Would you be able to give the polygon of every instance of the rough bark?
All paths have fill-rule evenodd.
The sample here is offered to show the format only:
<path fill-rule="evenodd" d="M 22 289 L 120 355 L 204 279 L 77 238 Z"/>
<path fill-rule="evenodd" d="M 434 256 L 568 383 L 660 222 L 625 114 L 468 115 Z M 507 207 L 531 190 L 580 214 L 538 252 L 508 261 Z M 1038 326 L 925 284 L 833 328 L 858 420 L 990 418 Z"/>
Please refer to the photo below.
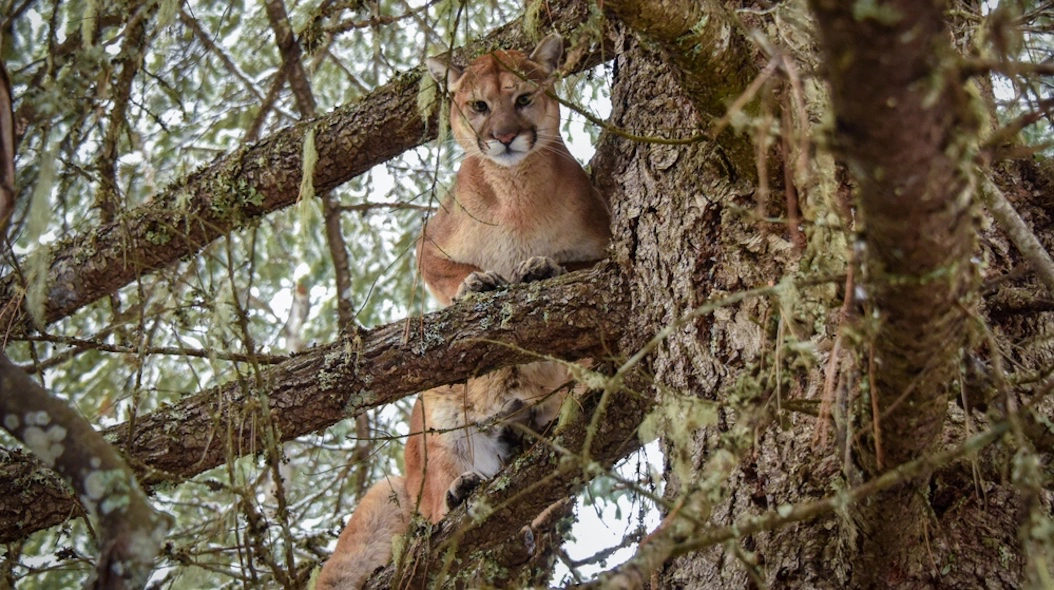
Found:
<path fill-rule="evenodd" d="M 601 168 L 613 171 L 610 177 L 599 178 L 601 187 L 612 194 L 615 225 L 614 259 L 624 267 L 631 294 L 634 322 L 625 332 L 646 339 L 659 328 L 669 326 L 694 309 L 744 290 L 778 282 L 790 266 L 788 242 L 782 236 L 759 234 L 756 222 L 742 211 L 753 211 L 752 187 L 728 171 L 719 147 L 706 143 L 689 146 L 638 144 L 610 138 L 601 144 Z M 767 402 L 772 390 L 753 390 L 750 366 L 758 363 L 773 326 L 769 301 L 762 297 L 749 297 L 702 315 L 673 331 L 655 350 L 648 364 L 659 405 L 715 403 L 717 423 L 687 432 L 670 432 L 663 441 L 668 463 L 665 512 L 681 498 L 692 499 L 678 512 L 700 522 L 713 518 L 721 523 L 732 511 L 720 500 L 734 490 L 755 488 L 756 484 L 726 475 L 750 439 L 750 406 Z M 613 91 L 612 123 L 674 129 L 691 124 L 698 117 L 672 69 L 652 52 L 627 48 L 616 60 L 618 76 Z M 729 587 L 743 587 L 746 577 L 723 566 L 721 556 L 695 554 L 672 561 L 658 576 L 658 588 L 706 587 L 719 581 L 721 570 L 730 574 Z M 677 518 L 651 535 L 649 545 L 692 535 Z M 727 399 L 738 399 L 743 406 L 725 405 Z"/>
<path fill-rule="evenodd" d="M 743 34 L 721 4 L 715 0 L 701 2 L 690 0 L 608 0 L 602 4 L 634 31 L 660 47 L 687 99 L 691 101 L 697 113 L 711 131 L 716 122 L 724 118 L 729 108 L 759 72 L 752 58 L 753 51 Z M 735 175 L 756 181 L 755 151 L 749 136 L 727 128 L 713 140 L 722 147 Z"/>
<path fill-rule="evenodd" d="M 124 453 L 144 486 L 179 481 L 221 464 L 227 457 L 251 454 L 264 449 L 261 429 L 252 427 L 259 419 L 261 393 L 269 400 L 270 419 L 282 441 L 320 430 L 367 410 L 423 390 L 475 376 L 492 369 L 536 359 L 535 350 L 572 360 L 585 357 L 606 358 L 609 342 L 616 342 L 627 319 L 615 268 L 606 266 L 495 294 L 481 296 L 425 316 L 396 322 L 294 356 L 264 373 L 265 392 L 257 392 L 252 384 L 233 382 L 187 398 L 180 403 L 137 418 L 133 433 L 126 422 L 106 430 L 105 435 Z M 56 498 L 53 481 L 25 475 L 25 468 L 11 456 L 3 471 L 12 477 L 0 478 L 0 542 L 10 541 L 59 522 L 78 511 L 72 497 L 26 512 L 26 498 Z"/>
<path fill-rule="evenodd" d="M 915 457 L 934 441 L 943 423 L 949 385 L 955 376 L 964 336 L 964 315 L 960 306 L 970 287 L 972 273 L 969 261 L 974 245 L 971 209 L 973 193 L 962 170 L 969 166 L 968 142 L 974 133 L 964 92 L 954 73 L 943 66 L 942 60 L 954 58 L 943 16 L 943 2 L 892 2 L 883 4 L 883 14 L 860 18 L 844 3 L 813 1 L 824 42 L 840 149 L 857 181 L 867 250 L 864 261 L 867 287 L 880 320 L 874 344 L 875 362 L 882 366 L 872 387 L 881 415 L 878 422 L 889 466 Z"/>
<path fill-rule="evenodd" d="M 0 419 L 4 428 L 21 441 L 46 465 L 61 475 L 73 488 L 80 503 L 98 521 L 100 548 L 93 588 L 118 590 L 142 588 L 147 582 L 169 526 L 168 520 L 153 509 L 140 488 L 132 471 L 112 446 L 81 416 L 61 400 L 47 393 L 23 371 L 0 354 Z M 54 498 L 53 490 L 37 496 L 22 488 L 35 505 L 45 498 Z"/>
<path fill-rule="evenodd" d="M 318 161 L 313 182 L 317 192 L 326 191 L 407 150 L 436 137 L 436 116 L 425 122 L 418 113 L 417 101 L 420 73 L 416 71 L 391 82 L 362 99 L 315 119 L 290 127 L 255 144 L 237 150 L 168 187 L 153 202 L 119 214 L 115 220 L 57 244 L 49 253 L 50 262 L 40 322 L 47 324 L 65 317 L 143 276 L 194 253 L 218 237 L 272 211 L 294 204 L 301 184 L 303 139 L 308 129 L 314 129 Z M 35 322 L 24 304 L 24 287 L 14 272 L 0 280 L 0 333 L 7 334 L 29 331 Z M 456 57 L 478 53 L 490 47 L 527 47 L 534 43 L 518 21 L 505 26 L 457 53 Z M 547 20 L 537 26 L 566 30 L 586 20 L 589 10 L 582 2 L 552 2 L 539 16 Z M 590 68 L 603 60 L 604 51 L 586 52 L 575 65 L 578 71 Z"/>
<path fill-rule="evenodd" d="M 905 498 L 899 490 L 879 501 L 864 502 L 842 511 L 755 532 L 748 527 L 734 527 L 730 541 L 722 546 L 683 555 L 663 565 L 658 573 L 647 571 L 635 578 L 637 584 L 650 583 L 662 588 L 740 588 L 753 586 L 787 588 L 908 587 L 1018 587 L 1021 583 L 1021 550 L 1017 527 L 1023 516 L 1024 503 L 1004 476 L 998 475 L 998 466 L 1008 464 L 1007 450 L 996 444 L 976 458 L 947 465 L 928 478 L 928 487 L 911 487 L 911 496 L 899 503 L 889 498 Z M 919 297 L 918 284 L 928 283 L 934 299 L 918 322 L 938 321 L 937 328 L 946 327 L 948 309 L 955 306 L 970 283 L 968 264 L 974 229 L 969 219 L 974 212 L 961 199 L 965 183 L 957 174 L 969 166 L 961 162 L 962 151 L 941 150 L 958 140 L 957 133 L 968 135 L 973 131 L 955 117 L 962 105 L 957 94 L 962 82 L 951 75 L 950 86 L 935 84 L 940 91 L 929 96 L 944 106 L 929 111 L 920 107 L 913 93 L 933 79 L 917 72 L 901 71 L 892 48 L 867 48 L 862 53 L 879 56 L 885 71 L 876 66 L 856 72 L 871 86 L 848 86 L 842 90 L 869 95 L 852 99 L 871 101 L 862 107 L 851 106 L 854 120 L 843 119 L 842 111 L 837 113 L 839 148 L 867 137 L 872 143 L 863 142 L 887 167 L 882 174 L 858 181 L 861 195 L 869 194 L 872 202 L 860 206 L 879 210 L 873 215 L 887 216 L 877 227 L 897 231 L 903 240 L 892 248 L 883 242 L 884 254 L 903 254 L 904 260 L 931 257 L 934 273 L 922 281 L 893 281 L 879 288 L 872 285 L 876 275 L 868 274 L 868 298 L 888 296 L 897 289 L 907 289 L 906 296 Z M 845 411 L 854 411 L 856 402 L 847 396 L 856 383 L 867 380 L 866 366 L 844 367 L 841 380 L 834 383 L 834 393 L 840 396 L 835 410 L 843 412 L 837 448 L 817 446 L 813 433 L 814 420 L 804 414 L 789 414 L 780 419 L 779 428 L 761 426 L 751 432 L 749 453 L 742 457 L 721 491 L 725 499 L 714 506 L 710 519 L 715 528 L 687 533 L 673 524 L 666 524 L 653 534 L 640 553 L 645 557 L 655 544 L 667 541 L 669 531 L 690 539 L 705 540 L 723 528 L 749 522 L 750 517 L 809 505 L 858 482 L 859 471 L 845 450 L 861 451 L 853 424 L 845 424 Z M 709 352 L 728 355 L 723 369 L 741 378 L 736 388 L 727 377 L 721 382 L 718 396 L 733 400 L 752 387 L 763 387 L 758 399 L 776 403 L 782 386 L 785 405 L 799 397 L 817 397 L 823 393 L 823 373 L 815 368 L 798 373 L 789 369 L 780 383 L 753 377 L 750 368 L 754 366 L 760 374 L 773 369 L 771 358 L 757 358 L 759 345 L 763 353 L 769 339 L 781 333 L 759 313 L 756 317 L 759 331 L 737 342 L 711 339 Z M 673 501 L 694 481 L 702 481 L 714 474 L 707 462 L 723 450 L 734 449 L 738 426 L 757 424 L 750 419 L 750 403 L 728 413 L 726 422 L 699 433 L 691 450 L 691 481 L 684 483 L 676 477 L 676 469 L 667 469 L 670 484 L 666 496 Z M 969 429 L 984 428 L 984 421 L 953 411 L 950 421 L 944 419 L 948 399 L 945 387 L 953 381 L 946 371 L 943 379 L 923 390 L 940 418 L 917 440 L 896 441 L 894 448 L 902 444 L 917 456 L 936 442 L 946 449 L 956 447 Z M 751 244 L 751 229 L 725 222 L 712 236 L 719 246 L 714 256 L 711 277 L 741 276 L 764 280 L 765 269 L 753 266 L 759 260 L 753 257 L 761 248 Z M 782 276 L 787 268 L 805 269 L 849 249 L 821 236 L 826 230 L 809 227 L 810 245 L 801 261 L 788 260 L 783 249 L 763 253 L 761 264 L 768 266 L 770 276 Z M 920 198 L 917 191 L 914 203 L 897 200 L 904 194 L 884 193 L 873 185 L 893 181 L 903 172 L 923 181 L 923 187 L 944 198 Z M 962 324 L 939 333 L 946 340 L 938 350 L 957 359 L 964 341 Z M 915 569 L 905 569 L 896 552 L 884 553 L 882 542 L 889 543 L 895 531 L 903 549 L 914 551 Z M 642 97 L 632 96 L 612 100 L 633 114 L 632 121 L 646 121 L 658 109 L 632 108 Z M 685 215 L 680 209 L 673 213 L 645 199 L 639 210 L 641 219 L 664 219 L 669 215 Z M 910 114 L 904 122 L 884 122 L 879 115 L 907 102 Z M 828 319 L 828 334 L 818 333 L 830 352 L 841 315 L 832 312 Z M 916 141 L 929 148 L 927 153 L 914 152 L 914 158 L 932 158 L 937 161 L 888 162 L 892 159 L 903 158 Z M 806 337 L 808 326 L 793 327 L 795 316 L 783 317 L 789 309 L 770 310 L 787 332 L 805 329 Z M 1050 363 L 1049 345 L 1036 345 L 1046 353 L 1028 352 L 1029 367 Z M 1040 240 L 1049 244 L 1049 218 L 1037 209 L 1031 226 L 1045 230 Z M 1046 322 L 1025 320 L 1030 329 L 1012 331 L 1016 334 L 1047 334 Z M 737 328 L 727 314 L 708 329 L 736 334 Z M 684 176 L 708 178 L 708 171 L 681 160 L 686 165 L 680 171 Z M 649 226 L 634 225 L 631 235 L 637 235 L 636 245 L 657 232 Z M 676 284 L 676 274 L 668 272 L 652 282 L 665 293 L 671 283 Z M 1028 181 L 1016 191 L 1034 200 L 1044 191 Z M 826 309 L 835 310 L 832 294 L 811 293 L 804 299 L 824 301 Z M 664 186 L 641 192 L 669 198 L 679 190 Z M 868 44 L 862 31 L 843 35 L 843 41 Z M 630 273 L 664 266 L 660 263 L 632 264 Z M 924 544 L 911 536 L 924 526 L 929 536 Z M 895 136 L 911 143 L 906 146 L 879 143 Z M 773 237 L 754 231 L 755 244 L 766 240 L 774 247 Z M 891 221 L 891 204 L 903 207 L 899 221 Z M 874 446 L 863 450 L 864 461 L 874 463 Z M 891 98 L 882 84 L 909 95 Z M 873 224 L 867 223 L 868 255 L 875 254 L 870 242 Z M 904 271 L 890 262 L 883 262 L 885 273 Z M 869 340 L 855 353 L 866 360 L 870 344 Z M 684 124 L 667 112 L 665 126 Z M 937 116 L 938 123 L 926 128 L 927 119 L 919 113 Z M 644 87 L 666 87 L 646 76 Z M 806 202 L 809 207 L 835 206 L 836 203 Z M 678 445 L 668 445 L 673 461 L 677 458 Z M 921 342 L 932 344 L 936 339 L 927 333 Z M 700 387 L 692 392 L 700 396 L 712 395 Z M 851 61 L 843 54 L 841 60 L 828 62 L 843 65 Z M 638 172 L 635 176 L 650 182 L 652 176 Z M 737 357 L 731 345 L 738 344 L 743 354 Z M 908 245 L 921 247 L 921 252 L 907 252 Z M 942 265 L 950 265 L 953 272 L 941 273 Z M 857 160 L 851 164 L 875 172 Z M 933 367 L 919 364 L 918 374 Z M 929 501 L 920 513 L 918 500 Z M 934 418 L 920 413 L 921 423 Z M 984 509 L 985 498 L 992 503 L 992 509 Z M 702 351 L 693 358 L 703 359 L 708 351 Z M 920 345 L 914 341 L 908 351 L 915 351 Z M 863 119 L 864 131 L 857 127 L 856 121 Z M 998 267 L 1006 269 L 1006 262 L 1000 258 Z M 862 134 L 885 131 L 877 137 Z M 995 252 L 995 257 L 1005 255 L 1005 249 Z M 845 183 L 836 189 L 848 192 Z M 1000 248 L 1008 248 L 996 236 Z M 633 290 L 635 306 L 639 295 Z M 777 340 L 777 352 L 784 340 Z M 916 40 L 911 34 L 901 38 Z M 666 546 L 666 551 L 682 550 Z M 937 221 L 945 212 L 951 215 Z M 859 19 L 866 26 L 870 19 Z M 939 182 L 931 183 L 934 173 Z M 870 406 L 866 399 L 859 406 Z M 919 30 L 926 31 L 928 21 Z M 947 362 L 949 357 L 935 356 Z M 1008 342 L 1022 342 L 1016 337 Z M 961 322 L 964 315 L 952 320 Z M 617 222 L 626 217 L 616 215 Z M 826 250 L 811 251 L 818 246 Z"/>
<path fill-rule="evenodd" d="M 867 391 L 877 412 L 865 426 L 866 444 L 856 452 L 866 471 L 873 474 L 915 458 L 933 447 L 944 423 L 951 386 L 958 375 L 965 339 L 966 313 L 974 273 L 969 260 L 974 250 L 973 193 L 965 172 L 971 166 L 969 145 L 977 130 L 960 80 L 945 64 L 954 58 L 944 17 L 945 2 L 911 0 L 886 2 L 863 15 L 845 3 L 816 0 L 810 3 L 817 16 L 835 113 L 838 147 L 859 186 L 858 198 L 866 247 L 863 263 L 871 317 L 876 320 L 866 358 L 874 365 Z M 867 531 L 853 581 L 859 586 L 909 584 L 930 566 L 923 550 L 926 545 L 926 501 L 912 486 L 885 495 L 861 511 L 862 528 Z"/>

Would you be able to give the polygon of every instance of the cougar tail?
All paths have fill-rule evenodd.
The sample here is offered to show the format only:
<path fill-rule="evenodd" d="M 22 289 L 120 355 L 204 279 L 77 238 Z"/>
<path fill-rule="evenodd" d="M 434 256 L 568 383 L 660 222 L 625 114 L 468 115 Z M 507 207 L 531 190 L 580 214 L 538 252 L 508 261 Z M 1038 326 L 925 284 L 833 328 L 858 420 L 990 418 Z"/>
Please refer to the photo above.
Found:
<path fill-rule="evenodd" d="M 395 536 L 406 532 L 412 507 L 406 490 L 405 477 L 390 477 L 374 484 L 363 497 L 339 538 L 334 552 L 323 566 L 315 586 L 315 590 L 360 590 L 373 572 L 391 562 L 392 542 Z"/>

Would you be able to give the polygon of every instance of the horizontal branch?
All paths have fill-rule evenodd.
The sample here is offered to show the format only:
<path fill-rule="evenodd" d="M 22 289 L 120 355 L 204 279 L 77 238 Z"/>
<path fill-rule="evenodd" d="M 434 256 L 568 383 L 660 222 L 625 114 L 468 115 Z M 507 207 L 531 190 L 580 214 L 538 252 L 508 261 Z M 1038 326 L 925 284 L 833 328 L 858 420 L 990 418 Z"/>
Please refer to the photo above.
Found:
<path fill-rule="evenodd" d="M 315 169 L 314 188 L 321 194 L 406 151 L 434 139 L 438 127 L 434 115 L 428 123 L 420 117 L 417 104 L 420 70 L 415 70 L 378 89 L 362 99 L 316 119 L 287 128 L 259 142 L 233 152 L 168 187 L 150 203 L 121 213 L 117 219 L 59 243 L 50 250 L 44 302 L 39 321 L 50 324 L 144 276 L 199 251 L 211 241 L 264 215 L 293 204 L 298 196 L 302 173 L 303 137 L 313 128 L 318 159 Z M 23 299 L 23 286 L 14 272 L 0 279 L 0 324 L 0 333 L 26 332 L 34 325 Z M 456 52 L 455 59 L 497 47 L 527 47 L 534 43 L 518 21 L 499 28 L 481 40 Z M 578 0 L 549 1 L 538 30 L 554 27 L 566 31 L 584 22 L 589 12 L 587 4 Z M 592 52 L 576 63 L 578 71 L 600 64 L 605 52 Z"/>
<path fill-rule="evenodd" d="M 607 264 L 597 268 L 472 299 L 422 317 L 398 321 L 295 356 L 267 370 L 254 383 L 230 382 L 137 419 L 132 433 L 127 422 L 106 430 L 105 435 L 124 453 L 143 486 L 180 481 L 223 463 L 227 457 L 249 455 L 264 448 L 260 410 L 266 406 L 280 441 L 295 439 L 425 389 L 464 380 L 494 369 L 537 359 L 529 350 L 566 359 L 604 358 L 628 321 L 616 266 Z M 54 478 L 37 477 L 12 453 L 0 467 L 0 542 L 11 542 L 81 512 L 71 495 L 56 490 Z"/>

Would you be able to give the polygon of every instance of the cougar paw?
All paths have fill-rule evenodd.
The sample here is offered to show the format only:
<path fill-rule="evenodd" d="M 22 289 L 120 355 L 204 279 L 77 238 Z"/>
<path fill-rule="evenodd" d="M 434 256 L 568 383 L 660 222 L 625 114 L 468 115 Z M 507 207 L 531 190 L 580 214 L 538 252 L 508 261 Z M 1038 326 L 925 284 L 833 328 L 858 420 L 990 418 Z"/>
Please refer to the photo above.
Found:
<path fill-rule="evenodd" d="M 486 478 L 480 473 L 475 471 L 471 471 L 462 474 L 452 483 L 446 494 L 446 500 L 447 508 L 452 510 L 465 501 L 472 492 L 484 482 Z"/>
<path fill-rule="evenodd" d="M 530 410 L 527 406 L 526 402 L 518 398 L 512 398 L 505 401 L 498 415 L 502 420 L 517 422 L 524 422 L 523 416 L 529 415 Z"/>
<path fill-rule="evenodd" d="M 496 290 L 508 284 L 508 282 L 499 274 L 493 271 L 476 271 L 468 275 L 460 285 L 454 299 L 459 299 L 470 293 L 478 293 Z"/>
<path fill-rule="evenodd" d="M 518 283 L 538 281 L 551 278 L 562 275 L 566 272 L 564 268 L 554 260 L 550 258 L 541 256 L 534 256 L 520 263 L 513 272 L 511 282 Z"/>

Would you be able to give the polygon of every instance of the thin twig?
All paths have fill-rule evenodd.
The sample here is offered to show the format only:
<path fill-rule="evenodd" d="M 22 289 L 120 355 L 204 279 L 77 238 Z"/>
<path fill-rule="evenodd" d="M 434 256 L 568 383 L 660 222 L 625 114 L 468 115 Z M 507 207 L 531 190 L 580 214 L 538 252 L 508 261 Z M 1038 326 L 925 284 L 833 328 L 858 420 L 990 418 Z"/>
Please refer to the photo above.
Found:
<path fill-rule="evenodd" d="M 988 208 L 999 225 L 1007 234 L 1029 264 L 1050 293 L 1054 296 L 1054 261 L 1035 235 L 1020 216 L 1002 192 L 988 177 L 982 179 L 982 195 Z"/>

